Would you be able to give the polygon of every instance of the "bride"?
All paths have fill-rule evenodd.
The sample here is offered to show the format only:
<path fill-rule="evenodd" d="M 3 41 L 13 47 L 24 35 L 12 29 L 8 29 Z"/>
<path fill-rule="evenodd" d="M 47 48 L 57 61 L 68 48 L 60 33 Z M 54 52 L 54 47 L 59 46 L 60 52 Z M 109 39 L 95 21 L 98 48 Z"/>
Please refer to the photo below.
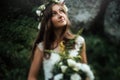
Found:
<path fill-rule="evenodd" d="M 63 54 L 67 57 L 67 59 L 68 63 L 70 68 L 72 64 L 72 67 L 78 64 L 78 68 L 75 69 L 81 70 L 86 73 L 87 73 L 89 79 L 92 80 L 94 79 L 94 77 L 92 73 L 92 71 L 89 75 L 86 70 L 88 70 L 89 73 L 90 71 L 89 65 L 88 67 L 87 65 L 86 50 L 84 38 L 81 36 L 76 35 L 72 33 L 71 34 L 70 27 L 71 25 L 67 15 L 67 8 L 65 5 L 63 0 L 61 1 L 56 0 L 52 0 L 42 5 L 38 8 L 37 13 L 40 17 L 40 24 L 39 28 L 40 28 L 39 32 L 33 47 L 32 56 L 32 61 L 30 69 L 28 76 L 28 80 L 37 80 L 37 77 L 39 72 L 42 68 L 40 67 L 43 67 L 44 74 L 45 78 L 45 80 L 81 80 L 81 76 L 80 78 L 79 74 L 72 74 L 69 78 L 65 76 L 67 74 L 61 74 L 63 70 L 61 72 L 56 70 L 55 65 L 61 62 L 63 63 L 65 59 L 60 55 Z M 80 56 L 79 61 L 80 62 L 73 62 L 75 61 L 71 59 L 74 57 L 77 57 Z M 67 70 L 64 63 L 64 66 L 61 66 L 64 71 Z M 54 72 L 56 71 L 57 73 L 55 74 Z M 83 69 L 81 66 L 84 66 Z M 73 41 L 72 43 L 69 41 Z M 77 71 L 72 70 L 75 72 Z M 59 68 L 61 67 L 59 66 L 58 66 Z M 84 69 L 85 66 L 86 69 Z M 68 69 L 70 70 L 69 67 Z"/>

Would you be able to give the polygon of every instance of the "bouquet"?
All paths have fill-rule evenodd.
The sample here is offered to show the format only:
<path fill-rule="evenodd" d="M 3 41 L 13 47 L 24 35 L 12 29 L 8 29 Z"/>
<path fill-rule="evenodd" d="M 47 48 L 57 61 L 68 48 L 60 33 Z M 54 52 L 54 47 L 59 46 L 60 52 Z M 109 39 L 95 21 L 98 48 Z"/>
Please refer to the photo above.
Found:
<path fill-rule="evenodd" d="M 82 63 L 80 62 L 81 58 L 81 56 L 79 55 L 75 56 L 71 56 L 69 55 L 70 51 L 71 48 L 72 50 L 72 46 L 75 42 L 76 38 L 69 40 L 66 45 L 66 46 L 62 43 L 64 43 L 63 40 L 60 44 L 60 52 L 59 54 L 61 58 L 59 62 L 55 64 L 52 72 L 53 74 L 53 80 L 86 80 L 87 77 L 89 80 L 94 80 L 94 76 L 92 70 L 91 70 L 89 65 L 84 63 Z M 47 50 L 45 51 L 50 53 L 55 52 L 51 50 Z M 83 46 L 79 47 L 79 48 L 83 48 L 81 47 Z"/>
<path fill-rule="evenodd" d="M 80 58 L 80 56 L 74 57 L 72 57 L 68 56 L 67 51 L 65 51 L 66 53 L 65 54 L 61 54 L 61 56 L 62 56 L 60 61 L 57 63 L 55 65 L 53 70 L 54 80 L 85 80 L 87 76 L 89 79 L 90 80 L 94 80 L 94 76 L 91 70 L 90 69 L 89 65 L 82 63 L 80 63 L 81 56 Z"/>

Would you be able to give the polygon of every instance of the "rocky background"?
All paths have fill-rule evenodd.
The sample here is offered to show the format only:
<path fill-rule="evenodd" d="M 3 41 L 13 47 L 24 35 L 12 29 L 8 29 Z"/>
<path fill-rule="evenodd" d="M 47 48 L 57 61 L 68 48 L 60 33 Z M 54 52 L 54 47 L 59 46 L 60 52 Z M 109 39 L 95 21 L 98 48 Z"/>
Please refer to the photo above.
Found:
<path fill-rule="evenodd" d="M 119 61 L 120 51 L 119 46 L 120 48 L 120 0 L 65 0 L 65 2 L 69 9 L 68 14 L 72 24 L 71 30 L 75 33 L 79 30 L 79 29 L 84 28 L 82 35 L 83 35 L 86 41 L 87 49 L 88 61 L 92 68 L 96 77 L 96 80 L 119 80 L 120 78 L 120 65 Z M 38 31 L 37 28 L 38 22 L 37 18 L 38 18 L 35 12 L 36 8 L 40 5 L 47 1 L 48 0 L 3 0 L 5 1 L 0 1 L 0 80 L 26 80 L 27 76 L 29 70 L 30 62 L 28 58 L 30 56 L 33 43 Z M 39 76 L 41 80 L 43 80 L 41 76 Z"/>
<path fill-rule="evenodd" d="M 107 37 L 109 38 L 109 40 L 117 44 L 120 42 L 120 9 L 120 4 L 119 6 L 120 1 L 118 0 L 76 0 L 65 0 L 65 2 L 69 9 L 68 14 L 69 12 L 69 16 L 73 25 L 73 28 L 78 28 L 82 27 L 89 31 L 89 30 L 96 34 L 96 33 L 103 34 Z M 42 0 L 9 0 L 5 0 L 0 3 L 1 16 L 10 17 L 14 17 L 14 18 L 19 16 L 22 15 L 26 14 L 30 16 L 33 16 L 33 14 L 35 15 L 34 11 L 35 11 L 34 9 L 41 4 L 47 1 L 47 0 L 42 1 Z"/>
<path fill-rule="evenodd" d="M 96 33 L 103 34 L 107 37 L 108 37 L 110 41 L 114 41 L 112 42 L 118 44 L 120 41 L 120 4 L 119 6 L 120 1 L 118 0 L 77 0 L 79 1 L 73 0 L 66 0 L 66 4 L 67 4 L 69 9 L 70 19 L 72 20 L 74 27 L 82 27 L 86 29 L 84 30 L 91 30 L 92 32 L 93 33 L 98 34 Z"/>

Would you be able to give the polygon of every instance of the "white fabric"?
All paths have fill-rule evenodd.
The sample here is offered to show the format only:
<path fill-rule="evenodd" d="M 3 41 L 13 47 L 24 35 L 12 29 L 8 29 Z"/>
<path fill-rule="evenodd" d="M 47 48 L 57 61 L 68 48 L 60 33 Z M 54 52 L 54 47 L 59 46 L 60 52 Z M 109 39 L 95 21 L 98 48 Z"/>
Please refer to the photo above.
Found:
<path fill-rule="evenodd" d="M 53 77 L 53 76 L 52 72 L 51 72 L 55 63 L 59 62 L 60 58 L 60 55 L 57 53 L 51 53 L 51 55 L 49 59 L 45 59 L 44 57 L 43 62 L 43 66 L 45 78 L 45 80 L 48 80 Z M 77 56 L 79 53 L 80 48 L 84 42 L 84 38 L 82 36 L 78 36 L 75 41 L 75 49 L 69 50 L 69 52 L 70 54 L 68 55 L 73 56 Z M 38 46 L 42 52 L 43 50 L 43 43 L 42 42 L 38 44 Z"/>

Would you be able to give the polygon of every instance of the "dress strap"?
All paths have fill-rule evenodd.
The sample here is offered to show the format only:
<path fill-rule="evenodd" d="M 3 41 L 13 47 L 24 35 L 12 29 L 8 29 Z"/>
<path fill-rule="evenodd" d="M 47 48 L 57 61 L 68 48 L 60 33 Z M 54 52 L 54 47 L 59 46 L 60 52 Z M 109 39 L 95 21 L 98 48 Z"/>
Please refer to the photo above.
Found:
<path fill-rule="evenodd" d="M 43 42 L 41 42 L 37 45 L 40 50 L 43 51 L 44 46 L 43 48 Z"/>
<path fill-rule="evenodd" d="M 77 36 L 75 40 L 76 43 L 79 44 L 83 44 L 85 41 L 83 37 L 81 36 Z"/>

